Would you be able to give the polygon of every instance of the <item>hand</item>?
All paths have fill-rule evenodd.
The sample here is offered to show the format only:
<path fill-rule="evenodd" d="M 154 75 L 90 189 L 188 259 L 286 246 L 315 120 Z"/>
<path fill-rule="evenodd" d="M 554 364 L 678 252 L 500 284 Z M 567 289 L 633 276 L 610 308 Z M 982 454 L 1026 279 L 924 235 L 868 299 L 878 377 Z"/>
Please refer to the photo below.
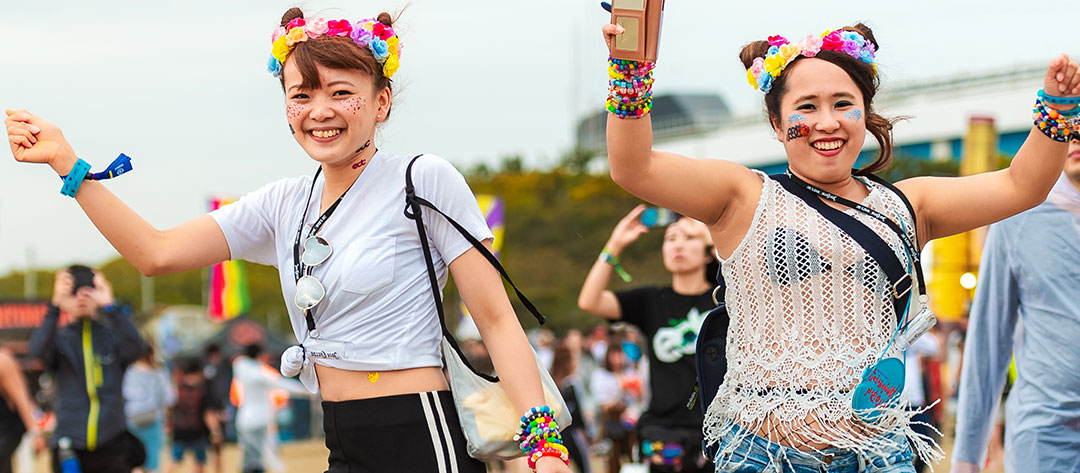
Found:
<path fill-rule="evenodd" d="M 55 276 L 54 289 L 51 302 L 54 306 L 62 307 L 65 302 L 74 297 L 72 291 L 74 284 L 74 278 L 66 268 L 57 272 Z"/>
<path fill-rule="evenodd" d="M 114 304 L 114 298 L 111 286 L 100 272 L 95 270 L 94 287 L 91 291 L 91 297 L 98 306 L 102 308 Z"/>
<path fill-rule="evenodd" d="M 25 110 L 9 110 L 6 113 L 5 125 L 8 133 L 10 147 L 16 160 L 20 162 L 42 163 L 51 165 L 60 175 L 67 174 L 77 160 L 75 153 L 57 126 L 29 113 Z"/>
<path fill-rule="evenodd" d="M 559 458 L 555 457 L 545 456 L 537 460 L 536 465 L 536 473 L 569 473 L 570 471 L 569 467 Z"/>
<path fill-rule="evenodd" d="M 44 436 L 40 432 L 32 436 L 32 446 L 33 450 L 36 454 L 40 455 L 47 451 L 48 447 L 47 442 Z"/>
<path fill-rule="evenodd" d="M 646 208 L 645 204 L 639 204 L 620 220 L 613 230 L 606 245 L 609 251 L 615 256 L 622 252 L 627 246 L 637 240 L 640 236 L 648 231 L 648 227 L 641 223 L 640 217 Z"/>
<path fill-rule="evenodd" d="M 1079 66 L 1076 61 L 1070 60 L 1066 54 L 1060 54 L 1052 60 L 1048 68 L 1044 81 L 1044 85 L 1043 89 L 1046 94 L 1065 97 L 1075 97 L 1080 96 L 1080 73 L 1078 73 Z M 1067 110 L 1074 107 L 1071 105 L 1059 105 L 1047 104 L 1051 107 L 1061 110 Z"/>
<path fill-rule="evenodd" d="M 606 44 L 613 44 L 614 40 L 614 37 L 625 32 L 625 28 L 619 25 L 615 24 L 606 24 L 602 26 L 602 31 Z"/>

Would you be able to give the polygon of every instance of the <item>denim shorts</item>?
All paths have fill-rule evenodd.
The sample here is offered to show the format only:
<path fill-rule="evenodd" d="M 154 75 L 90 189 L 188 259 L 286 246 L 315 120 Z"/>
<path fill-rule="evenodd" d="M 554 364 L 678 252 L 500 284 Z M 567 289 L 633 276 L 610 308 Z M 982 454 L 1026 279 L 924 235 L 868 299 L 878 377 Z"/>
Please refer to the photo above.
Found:
<path fill-rule="evenodd" d="M 204 438 L 189 440 L 174 440 L 172 447 L 172 460 L 177 463 L 182 462 L 186 450 L 191 450 L 195 458 L 196 464 L 203 465 L 207 462 L 207 451 L 206 453 L 207 442 L 208 441 Z"/>
<path fill-rule="evenodd" d="M 916 473 L 912 463 L 914 456 L 910 447 L 905 439 L 897 443 L 905 446 L 882 456 L 872 457 L 849 450 L 834 448 L 818 451 L 802 451 L 771 442 L 767 439 L 756 435 L 751 435 L 741 439 L 733 448 L 731 444 L 739 434 L 740 429 L 736 427 L 721 440 L 719 453 L 715 461 L 717 473 L 755 473 L 759 472 L 780 473 Z M 898 433 L 893 436 L 902 438 Z"/>

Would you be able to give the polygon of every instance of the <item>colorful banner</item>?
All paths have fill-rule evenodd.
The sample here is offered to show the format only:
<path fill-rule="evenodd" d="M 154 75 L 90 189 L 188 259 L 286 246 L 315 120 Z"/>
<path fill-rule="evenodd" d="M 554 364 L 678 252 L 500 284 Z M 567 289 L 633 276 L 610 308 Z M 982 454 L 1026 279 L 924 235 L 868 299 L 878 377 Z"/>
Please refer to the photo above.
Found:
<path fill-rule="evenodd" d="M 481 194 L 476 196 L 478 205 L 485 216 L 487 224 L 494 236 L 492 247 L 494 255 L 499 259 L 505 231 L 504 222 L 504 203 L 498 196 Z M 455 335 L 460 339 L 474 338 L 479 339 L 479 334 L 463 301 L 459 305 L 461 314 Z"/>
<path fill-rule="evenodd" d="M 209 286 L 208 316 L 212 321 L 219 322 L 225 321 L 247 312 L 250 308 L 251 304 L 245 268 L 241 260 L 233 260 L 213 265 L 210 269 Z M 211 211 L 233 202 L 233 199 L 219 198 L 212 198 L 210 202 Z"/>

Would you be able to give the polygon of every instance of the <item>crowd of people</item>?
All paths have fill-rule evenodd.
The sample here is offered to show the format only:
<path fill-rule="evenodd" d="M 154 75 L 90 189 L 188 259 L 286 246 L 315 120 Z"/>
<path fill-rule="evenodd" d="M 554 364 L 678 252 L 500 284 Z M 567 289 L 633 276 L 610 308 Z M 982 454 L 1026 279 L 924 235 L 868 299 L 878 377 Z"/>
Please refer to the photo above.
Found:
<path fill-rule="evenodd" d="M 25 110 L 8 110 L 5 124 L 16 161 L 49 165 L 62 179 L 61 195 L 72 197 L 119 254 L 145 275 L 173 274 L 236 258 L 277 267 L 297 343 L 280 356 L 281 380 L 254 346 L 231 364 L 243 398 L 235 418 L 246 471 L 263 471 L 269 432 L 266 411 L 244 412 L 244 406 L 270 406 L 270 389 L 320 395 L 329 473 L 359 471 L 482 472 L 503 443 L 514 442 L 536 473 L 590 469 L 587 452 L 606 450 L 610 472 L 633 458 L 654 471 L 906 473 L 945 456 L 927 417 L 935 401 L 917 391 L 919 358 L 938 356 L 941 344 L 920 336 L 934 324 L 919 255 L 926 242 L 1002 221 L 1051 199 L 1053 216 L 1075 219 L 1076 187 L 1075 163 L 1067 144 L 1080 139 L 1080 66 L 1063 54 L 1051 60 L 1035 102 L 1031 133 L 1005 170 L 955 178 L 917 177 L 892 184 L 873 175 L 891 166 L 894 122 L 874 111 L 880 45 L 867 25 L 855 24 L 793 41 L 777 34 L 744 45 L 738 55 L 787 159 L 788 171 L 773 176 L 723 159 L 695 159 L 653 149 L 651 116 L 654 60 L 609 58 L 607 157 L 612 180 L 632 195 L 682 217 L 666 225 L 661 254 L 672 284 L 613 291 L 607 288 L 613 273 L 630 280 L 618 255 L 654 223 L 640 218 L 649 208 L 637 207 L 618 224 L 583 283 L 578 301 L 583 310 L 630 328 L 570 335 L 554 346 L 552 335 L 537 334 L 539 365 L 501 280 L 508 276 L 491 253 L 493 234 L 461 173 L 436 154 L 397 155 L 379 147 L 376 130 L 390 118 L 402 44 L 390 14 L 359 20 L 312 18 L 292 7 L 272 31 L 268 71 L 280 84 L 291 137 L 318 166 L 313 175 L 276 180 L 226 206 L 170 229 L 157 230 L 99 181 L 127 174 L 123 166 L 95 174 L 55 125 Z M 56 426 L 49 441 L 55 472 L 76 461 L 87 472 L 129 471 L 160 445 L 159 426 L 172 425 L 172 458 L 206 463 L 206 448 L 221 437 L 222 403 L 204 365 L 184 362 L 169 380 L 160 375 L 123 306 L 114 303 L 107 281 L 88 267 L 61 270 L 48 312 L 29 344 L 56 382 Z M 1033 374 L 1076 367 L 1080 354 L 1063 349 L 1077 325 L 1074 290 L 1046 291 L 1046 284 L 1077 280 L 1072 251 L 1077 225 L 1044 222 L 1038 210 L 1022 221 L 1047 226 L 1041 253 L 1027 255 L 1010 244 L 1027 239 L 1008 221 L 992 234 L 992 257 L 1005 261 L 977 299 L 976 342 L 966 344 L 959 422 L 969 443 L 958 443 L 958 462 L 978 465 L 989 399 L 971 393 L 999 385 L 1018 317 L 1025 327 L 1017 386 L 1031 401 L 1009 413 L 1025 432 L 1007 435 L 1008 467 L 1028 472 L 1030 463 L 1076 472 L 1076 377 Z M 509 410 L 522 413 L 515 432 L 491 441 L 468 403 L 455 398 L 444 373 L 443 338 L 451 336 L 443 320 L 440 292 L 451 275 L 484 343 L 464 348 L 487 353 Z M 715 298 L 724 301 L 724 317 L 722 382 L 702 390 L 704 411 L 683 404 L 699 394 L 694 358 L 699 329 Z M 646 36 L 637 19 L 601 27 L 614 57 Z M 561 426 L 541 366 L 550 368 L 579 423 Z M 867 134 L 879 144 L 874 161 L 856 168 Z M 16 394 L 6 416 L 25 420 L 28 403 Z M 123 380 L 130 365 L 139 384 L 125 390 Z M 125 391 L 141 397 L 126 411 Z M 1030 258 L 1056 265 L 1027 269 Z M 518 290 L 527 308 L 543 318 Z"/>

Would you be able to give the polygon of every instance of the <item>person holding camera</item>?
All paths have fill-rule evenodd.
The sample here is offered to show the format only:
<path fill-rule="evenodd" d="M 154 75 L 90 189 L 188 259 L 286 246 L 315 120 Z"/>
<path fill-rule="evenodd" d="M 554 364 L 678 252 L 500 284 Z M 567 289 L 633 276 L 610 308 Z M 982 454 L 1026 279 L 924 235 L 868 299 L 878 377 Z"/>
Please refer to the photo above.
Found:
<path fill-rule="evenodd" d="M 83 473 L 127 473 L 142 463 L 143 448 L 140 442 L 128 432 L 122 388 L 125 370 L 147 349 L 126 308 L 115 303 L 110 285 L 100 273 L 85 266 L 75 265 L 56 273 L 54 292 L 42 324 L 32 332 L 28 352 L 43 362 L 46 370 L 55 380 L 57 393 L 56 412 L 57 424 L 49 443 L 53 451 L 53 471 L 60 473 L 59 451 L 61 439 L 68 439 Z M 67 323 L 61 326 L 61 312 L 67 315 Z"/>
<path fill-rule="evenodd" d="M 876 58 L 881 48 L 869 26 L 859 24 L 790 39 L 778 35 L 747 43 L 738 54 L 750 86 L 762 93 L 770 129 L 787 158 L 788 172 L 770 176 L 730 160 L 690 158 L 653 149 L 650 110 L 655 62 L 611 58 L 606 143 L 612 180 L 632 195 L 707 223 L 721 261 L 729 323 L 726 336 L 726 373 L 707 410 L 704 428 L 709 448 L 719 449 L 713 460 L 722 471 L 867 472 L 913 472 L 913 454 L 933 462 L 944 456 L 933 440 L 916 432 L 903 388 L 902 348 L 932 322 L 923 282 L 916 283 L 919 251 L 926 242 L 999 221 L 1043 202 L 1061 172 L 1069 139 L 1080 129 L 1080 66 L 1062 53 L 1049 62 L 1042 89 L 1033 94 L 1033 128 L 1006 170 L 953 178 L 919 176 L 892 185 L 872 175 L 889 167 L 893 151 L 892 120 L 873 111 L 879 80 Z M 610 44 L 632 42 L 638 36 L 613 23 L 601 27 Z M 875 160 L 860 168 L 855 168 L 869 133 L 878 143 Z M 920 330 L 907 330 L 906 321 L 919 322 Z"/>
<path fill-rule="evenodd" d="M 688 409 L 686 405 L 694 390 L 696 379 L 695 351 L 697 335 L 706 313 L 715 306 L 711 294 L 714 284 L 709 275 L 716 272 L 715 259 L 711 253 L 712 244 L 707 228 L 701 223 L 689 218 L 680 218 L 666 227 L 661 252 L 665 268 L 673 275 L 669 286 L 645 286 L 615 293 L 607 288 L 612 275 L 616 271 L 627 281 L 629 275 L 621 267 L 619 254 L 650 229 L 646 224 L 664 223 L 648 217 L 644 223 L 641 216 L 649 209 L 639 204 L 617 224 L 599 257 L 588 274 L 579 295 L 578 305 L 583 310 L 607 319 L 627 322 L 639 328 L 647 336 L 650 397 L 646 410 L 639 419 L 637 429 L 643 460 L 650 465 L 650 472 L 688 472 L 711 471 L 711 465 L 701 454 L 703 416 L 701 409 Z"/>

